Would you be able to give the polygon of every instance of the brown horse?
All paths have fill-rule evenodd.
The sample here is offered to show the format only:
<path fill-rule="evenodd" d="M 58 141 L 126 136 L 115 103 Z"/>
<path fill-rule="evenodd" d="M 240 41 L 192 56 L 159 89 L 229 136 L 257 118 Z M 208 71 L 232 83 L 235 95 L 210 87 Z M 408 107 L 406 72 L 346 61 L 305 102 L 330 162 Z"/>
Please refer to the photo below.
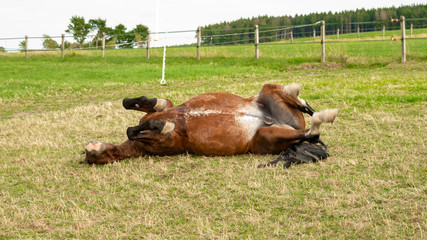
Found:
<path fill-rule="evenodd" d="M 207 93 L 195 97 L 178 106 L 174 106 L 169 99 L 148 98 L 144 96 L 131 99 L 127 98 L 123 100 L 123 106 L 128 109 L 146 112 L 138 126 L 127 128 L 128 140 L 117 146 L 109 143 L 91 142 L 85 146 L 85 163 L 96 164 L 109 163 L 127 158 L 149 155 L 168 155 L 188 152 L 200 155 L 231 155 L 248 153 L 261 154 L 276 154 L 285 150 L 296 141 L 318 139 L 320 133 L 319 129 L 322 122 L 333 122 L 337 114 L 338 109 L 330 109 L 319 112 L 315 112 L 304 100 L 298 97 L 301 85 L 297 84 L 291 84 L 287 86 L 268 84 L 263 86 L 258 95 L 248 98 L 226 93 Z M 303 112 L 312 115 L 311 128 L 306 130 Z"/>

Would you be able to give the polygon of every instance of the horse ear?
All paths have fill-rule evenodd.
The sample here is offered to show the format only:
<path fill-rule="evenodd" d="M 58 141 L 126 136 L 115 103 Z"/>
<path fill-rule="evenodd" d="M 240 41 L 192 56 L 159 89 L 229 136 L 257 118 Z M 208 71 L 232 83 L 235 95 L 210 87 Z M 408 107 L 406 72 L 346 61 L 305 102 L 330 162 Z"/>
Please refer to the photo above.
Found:
<path fill-rule="evenodd" d="M 292 96 L 297 97 L 299 94 L 299 92 L 302 86 L 302 84 L 293 83 L 288 85 L 287 84 L 284 88 L 284 91 L 288 94 Z"/>

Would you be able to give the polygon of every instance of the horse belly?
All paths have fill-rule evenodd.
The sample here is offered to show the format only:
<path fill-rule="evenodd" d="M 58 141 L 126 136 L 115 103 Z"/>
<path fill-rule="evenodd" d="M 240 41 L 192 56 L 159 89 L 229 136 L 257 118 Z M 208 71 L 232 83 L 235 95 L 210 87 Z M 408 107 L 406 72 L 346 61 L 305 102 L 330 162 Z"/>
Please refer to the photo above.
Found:
<path fill-rule="evenodd" d="M 262 119 L 251 114 L 247 114 L 244 112 L 234 112 L 236 113 L 220 114 L 208 114 L 201 116 L 187 118 L 188 149 L 192 152 L 203 155 L 229 155 L 240 154 L 248 152 L 250 143 L 258 128 L 262 126 L 263 122 Z"/>

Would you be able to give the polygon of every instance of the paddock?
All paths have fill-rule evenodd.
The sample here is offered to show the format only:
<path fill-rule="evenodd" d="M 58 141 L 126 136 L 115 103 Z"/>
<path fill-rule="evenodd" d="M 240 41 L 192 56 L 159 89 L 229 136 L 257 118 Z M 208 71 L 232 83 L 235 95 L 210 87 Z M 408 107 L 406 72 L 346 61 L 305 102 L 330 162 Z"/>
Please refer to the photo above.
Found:
<path fill-rule="evenodd" d="M 316 62 L 290 64 L 286 59 L 261 59 L 256 63 L 238 59 L 202 59 L 198 62 L 184 58 L 169 59 L 167 86 L 160 86 L 158 76 L 153 72 L 160 72 L 161 57 L 144 60 L 126 51 L 121 57 L 101 59 L 88 56 L 67 57 L 63 60 L 46 56 L 37 57 L 26 60 L 21 57 L 0 56 L 0 61 L 4 69 L 0 74 L 2 84 L 0 135 L 0 202 L 0 238 L 206 238 L 274 239 L 279 238 L 387 238 L 423 239 L 426 233 L 426 188 L 425 171 L 426 117 L 427 113 L 425 87 L 427 72 L 426 61 L 410 59 L 407 63 L 366 61 L 357 65 L 338 62 L 323 64 Z M 126 137 L 125 129 L 136 124 L 141 117 L 141 112 L 129 112 L 122 108 L 121 98 L 147 95 L 170 99 L 179 104 L 192 96 L 208 92 L 228 92 L 247 97 L 255 95 L 264 83 L 286 84 L 300 82 L 304 86 L 301 95 L 314 109 L 341 108 L 334 125 L 322 124 L 322 139 L 328 146 L 329 159 L 318 163 L 298 165 L 285 170 L 280 167 L 256 168 L 260 164 L 268 162 L 278 156 L 249 154 L 220 157 L 210 157 L 188 154 L 169 156 L 147 156 L 100 166 L 79 165 L 84 156 L 81 152 L 88 140 L 100 140 L 118 144 Z M 20 81 L 28 81 L 26 89 L 16 84 Z"/>

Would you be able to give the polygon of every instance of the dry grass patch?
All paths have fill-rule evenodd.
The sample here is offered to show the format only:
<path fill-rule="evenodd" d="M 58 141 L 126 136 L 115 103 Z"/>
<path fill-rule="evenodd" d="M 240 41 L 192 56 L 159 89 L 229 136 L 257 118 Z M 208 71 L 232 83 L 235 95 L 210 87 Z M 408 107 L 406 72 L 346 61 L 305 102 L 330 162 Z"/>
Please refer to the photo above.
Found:
<path fill-rule="evenodd" d="M 31 238 L 54 239 L 76 238 L 83 239 L 117 238 L 148 239 L 181 239 L 185 238 L 246 239 L 330 238 L 423 239 L 426 233 L 426 130 L 425 126 L 427 110 L 425 93 L 426 65 L 423 61 L 377 67 L 356 68 L 352 66 L 309 64 L 294 67 L 274 65 L 274 61 L 254 63 L 240 59 L 226 59 L 222 62 L 180 63 L 175 59 L 169 68 L 177 74 L 195 72 L 187 78 L 183 76 L 167 79 L 168 85 L 160 88 L 155 75 L 137 83 L 136 76 L 152 66 L 139 64 L 138 60 L 124 60 L 119 58 L 106 62 L 92 64 L 94 69 L 80 71 L 80 75 L 48 91 L 25 91 L 15 98 L 0 98 L 0 107 L 11 114 L 19 112 L 25 113 L 0 119 L 0 238 L 25 239 Z M 285 83 L 302 82 L 301 96 L 317 110 L 340 107 L 338 118 L 333 125 L 322 125 L 322 139 L 329 147 L 330 158 L 320 163 L 295 166 L 289 169 L 275 168 L 257 169 L 258 164 L 265 163 L 276 157 L 271 155 L 261 156 L 248 154 L 239 156 L 219 157 L 208 157 L 185 154 L 163 157 L 153 156 L 137 158 L 103 166 L 81 165 L 83 147 L 89 140 L 103 141 L 119 144 L 126 139 L 125 128 L 136 125 L 142 113 L 127 111 L 122 108 L 120 98 L 142 96 L 168 98 L 178 104 L 195 95 L 207 92 L 225 91 L 247 96 L 255 95 L 264 83 Z M 61 79 L 50 70 L 53 65 L 73 69 L 73 65 L 84 66 L 94 59 L 75 59 L 68 64 L 40 59 L 40 61 L 27 61 L 23 72 L 36 78 L 46 78 L 50 81 Z M 1 77 L 16 76 L 15 69 L 22 64 L 9 64 L 9 74 Z M 79 86 L 79 81 L 91 79 L 87 87 L 70 90 L 69 86 Z M 135 73 L 134 79 L 126 82 L 127 70 Z M 25 70 L 32 67 L 40 69 L 41 75 Z M 22 109 L 26 102 L 33 108 Z M 59 75 L 66 77 L 70 72 L 64 71 Z M 112 73 L 116 74 L 110 79 L 106 78 Z"/>
<path fill-rule="evenodd" d="M 341 112 L 335 124 L 322 126 L 323 140 L 329 144 L 330 158 L 321 163 L 296 166 L 289 169 L 274 168 L 256 169 L 257 165 L 270 160 L 276 156 L 247 155 L 226 157 L 208 157 L 188 155 L 161 157 L 143 157 L 104 166 L 90 166 L 77 164 L 83 157 L 80 153 L 85 143 L 90 140 L 102 140 L 117 144 L 125 139 L 124 128 L 137 123 L 140 113 L 124 111 L 119 101 L 89 105 L 2 121 L 0 146 L 6 157 L 0 163 L 2 204 L 0 215 L 3 237 L 24 238 L 40 237 L 45 238 L 192 238 L 309 238 L 328 237 L 381 238 L 398 237 L 423 238 L 425 231 L 426 185 L 423 176 L 426 168 L 423 132 L 426 112 L 418 106 L 410 106 L 390 113 L 380 108 L 375 111 L 363 112 L 349 108 Z"/>

